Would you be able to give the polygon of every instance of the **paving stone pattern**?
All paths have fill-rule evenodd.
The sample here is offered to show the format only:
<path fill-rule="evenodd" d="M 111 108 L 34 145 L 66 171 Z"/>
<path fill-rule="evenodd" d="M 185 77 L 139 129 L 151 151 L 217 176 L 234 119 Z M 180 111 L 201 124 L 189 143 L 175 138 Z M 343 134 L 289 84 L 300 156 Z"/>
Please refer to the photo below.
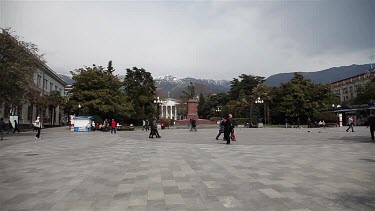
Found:
<path fill-rule="evenodd" d="M 198 133 L 182 129 L 160 130 L 161 139 L 149 139 L 147 133 L 142 131 L 121 131 L 115 134 L 99 132 L 75 133 L 62 128 L 47 129 L 42 131 L 42 140 L 36 140 L 31 132 L 16 136 L 5 137 L 5 141 L 0 142 L 0 210 L 198 210 L 375 210 L 375 144 L 370 142 L 369 131 L 365 128 L 356 127 L 354 133 L 347 133 L 344 128 L 314 129 L 310 132 L 305 129 L 286 129 L 276 128 L 252 129 L 236 128 L 237 141 L 227 146 L 223 140 L 215 140 L 217 129 L 198 129 Z"/>

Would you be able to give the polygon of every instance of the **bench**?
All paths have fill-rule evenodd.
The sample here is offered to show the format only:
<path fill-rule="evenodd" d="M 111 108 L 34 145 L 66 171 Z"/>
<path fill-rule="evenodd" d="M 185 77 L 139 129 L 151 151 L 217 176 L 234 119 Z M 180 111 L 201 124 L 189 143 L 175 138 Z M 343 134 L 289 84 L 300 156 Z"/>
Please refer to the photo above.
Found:
<path fill-rule="evenodd" d="M 119 131 L 134 131 L 134 126 L 118 126 L 117 129 Z"/>

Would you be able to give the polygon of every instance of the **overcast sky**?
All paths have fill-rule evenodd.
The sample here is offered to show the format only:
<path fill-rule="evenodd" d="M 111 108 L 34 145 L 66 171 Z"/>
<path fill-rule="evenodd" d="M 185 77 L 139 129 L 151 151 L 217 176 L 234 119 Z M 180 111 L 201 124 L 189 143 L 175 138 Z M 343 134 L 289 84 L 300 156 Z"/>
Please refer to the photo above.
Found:
<path fill-rule="evenodd" d="M 108 61 L 112 60 L 117 74 L 125 74 L 125 69 L 133 66 L 142 67 L 151 72 L 153 76 L 170 75 L 185 77 L 224 79 L 231 79 L 243 73 L 267 77 L 273 74 L 282 72 L 315 71 L 337 66 L 371 63 L 375 63 L 375 0 L 293 1 L 176 1 L 73 1 L 8 1 L 0 0 L 0 28 L 10 27 L 25 40 L 38 45 L 41 53 L 44 53 L 48 65 L 58 73 L 66 73 L 77 68 L 94 64 L 106 66 Z"/>

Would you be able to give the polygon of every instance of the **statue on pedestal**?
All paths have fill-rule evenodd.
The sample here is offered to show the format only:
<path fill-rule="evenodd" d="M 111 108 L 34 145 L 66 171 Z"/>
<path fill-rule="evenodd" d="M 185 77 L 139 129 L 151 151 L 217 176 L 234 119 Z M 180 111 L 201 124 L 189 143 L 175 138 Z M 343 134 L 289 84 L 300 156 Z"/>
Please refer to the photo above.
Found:
<path fill-rule="evenodd" d="M 184 91 L 183 92 L 188 98 L 189 99 L 194 99 L 196 95 L 195 91 L 195 87 L 193 83 L 191 81 L 187 88 L 188 90 L 188 92 Z"/>

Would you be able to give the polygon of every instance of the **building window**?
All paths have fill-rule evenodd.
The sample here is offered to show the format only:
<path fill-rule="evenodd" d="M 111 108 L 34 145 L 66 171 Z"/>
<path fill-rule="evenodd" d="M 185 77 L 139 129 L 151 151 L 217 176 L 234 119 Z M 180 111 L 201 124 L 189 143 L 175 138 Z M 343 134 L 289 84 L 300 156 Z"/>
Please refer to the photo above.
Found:
<path fill-rule="evenodd" d="M 54 91 L 53 90 L 53 83 L 50 83 L 50 92 Z"/>
<path fill-rule="evenodd" d="M 42 81 L 42 76 L 38 75 L 37 76 L 37 87 L 41 87 L 41 81 L 42 83 L 41 79 Z"/>
<path fill-rule="evenodd" d="M 48 82 L 48 80 L 46 79 L 44 79 L 44 90 L 47 90 Z"/>
<path fill-rule="evenodd" d="M 61 96 L 63 96 L 63 93 L 61 87 L 59 90 Z"/>
<path fill-rule="evenodd" d="M 58 91 L 58 88 L 55 84 L 55 91 Z"/>
<path fill-rule="evenodd" d="M 27 120 L 31 120 L 33 111 L 33 106 L 31 105 L 28 106 Z"/>

